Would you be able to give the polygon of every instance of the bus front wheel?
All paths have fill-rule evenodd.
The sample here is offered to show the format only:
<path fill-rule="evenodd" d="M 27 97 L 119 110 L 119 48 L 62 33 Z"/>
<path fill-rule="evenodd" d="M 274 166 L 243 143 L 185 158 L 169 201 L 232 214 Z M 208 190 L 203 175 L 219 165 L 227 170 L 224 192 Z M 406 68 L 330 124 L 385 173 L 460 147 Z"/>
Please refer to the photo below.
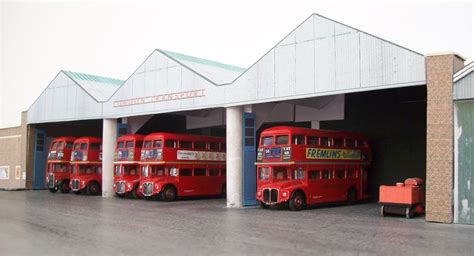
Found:
<path fill-rule="evenodd" d="M 162 194 L 162 196 L 164 201 L 172 201 L 176 199 L 176 189 L 172 186 L 168 185 L 163 189 Z"/>
<path fill-rule="evenodd" d="M 289 204 L 289 209 L 293 211 L 299 211 L 303 209 L 305 205 L 305 198 L 304 194 L 298 191 L 294 193 L 293 194 L 289 201 L 288 206 Z"/>
<path fill-rule="evenodd" d="M 91 182 L 87 187 L 87 193 L 90 195 L 99 195 L 100 193 L 100 187 L 98 183 L 96 182 Z"/>
<path fill-rule="evenodd" d="M 59 189 L 61 192 L 62 193 L 69 193 L 71 189 L 70 190 L 69 184 L 69 180 L 64 180 L 62 181 L 61 181 L 59 185 Z"/>
<path fill-rule="evenodd" d="M 58 186 L 56 186 L 52 188 L 48 188 L 48 190 L 52 193 L 56 193 L 58 190 Z"/>
<path fill-rule="evenodd" d="M 354 188 L 350 188 L 347 193 L 347 204 L 350 205 L 354 205 L 357 201 L 357 194 L 355 189 Z"/>

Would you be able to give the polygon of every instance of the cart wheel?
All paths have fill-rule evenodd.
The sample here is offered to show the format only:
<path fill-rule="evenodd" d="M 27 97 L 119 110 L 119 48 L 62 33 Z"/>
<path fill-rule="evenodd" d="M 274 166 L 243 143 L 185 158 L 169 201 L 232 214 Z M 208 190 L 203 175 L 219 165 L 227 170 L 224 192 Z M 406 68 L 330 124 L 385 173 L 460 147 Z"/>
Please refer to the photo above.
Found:
<path fill-rule="evenodd" d="M 409 219 L 413 217 L 413 212 L 412 207 L 406 207 L 406 209 L 405 214 L 407 219 Z"/>
<path fill-rule="evenodd" d="M 382 205 L 381 208 L 381 212 L 380 212 L 382 217 L 385 217 L 385 210 L 384 212 L 385 208 L 384 210 L 385 206 L 386 205 Z"/>

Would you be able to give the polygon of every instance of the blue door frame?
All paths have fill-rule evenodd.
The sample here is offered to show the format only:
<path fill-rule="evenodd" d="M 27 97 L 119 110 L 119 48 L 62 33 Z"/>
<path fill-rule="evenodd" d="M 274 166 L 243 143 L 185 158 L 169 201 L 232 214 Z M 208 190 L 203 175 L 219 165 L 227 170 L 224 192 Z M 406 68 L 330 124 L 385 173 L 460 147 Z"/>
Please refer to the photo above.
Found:
<path fill-rule="evenodd" d="M 246 113 L 246 111 L 243 115 L 243 132 L 242 136 L 243 140 L 243 177 L 243 206 L 249 206 L 256 205 L 256 170 L 255 166 L 256 156 L 256 142 L 255 135 L 256 137 L 255 124 L 255 113 Z"/>
<path fill-rule="evenodd" d="M 34 156 L 33 179 L 33 189 L 45 189 L 45 176 L 46 158 L 48 147 L 46 144 L 46 135 L 44 130 L 39 129 L 35 129 L 34 150 Z"/>

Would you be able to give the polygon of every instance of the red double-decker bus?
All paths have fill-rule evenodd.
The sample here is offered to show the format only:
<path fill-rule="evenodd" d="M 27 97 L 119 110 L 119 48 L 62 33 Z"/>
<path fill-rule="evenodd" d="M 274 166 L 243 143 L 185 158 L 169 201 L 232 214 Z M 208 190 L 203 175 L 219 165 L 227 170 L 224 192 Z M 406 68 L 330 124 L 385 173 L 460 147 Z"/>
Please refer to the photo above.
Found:
<path fill-rule="evenodd" d="M 69 184 L 70 170 L 70 165 L 69 165 L 73 143 L 75 139 L 74 137 L 58 137 L 53 140 L 50 147 L 47 158 L 46 175 L 46 184 L 50 192 L 54 193 L 59 190 L 63 193 L 68 193 L 70 190 Z"/>
<path fill-rule="evenodd" d="M 174 200 L 178 197 L 199 196 L 209 196 L 224 195 L 226 190 L 225 163 L 226 159 L 225 154 L 225 139 L 216 137 L 162 133 L 154 133 L 144 137 L 144 144 L 141 153 L 141 168 L 140 191 L 146 199 L 150 199 L 158 195 L 163 201 L 170 201 Z"/>
<path fill-rule="evenodd" d="M 141 196 L 138 191 L 139 181 L 140 181 L 139 168 L 141 150 L 144 136 L 136 134 L 127 134 L 129 135 L 124 135 L 118 138 L 114 156 L 114 183 L 113 187 L 118 197 L 122 198 L 127 195 L 131 195 L 135 198 L 140 198 Z"/>
<path fill-rule="evenodd" d="M 368 141 L 363 135 L 358 133 L 322 130 L 284 126 L 268 128 L 262 132 L 257 153 L 257 198 L 262 208 L 268 208 L 273 205 L 286 204 L 292 210 L 299 210 L 308 205 L 323 203 L 346 201 L 351 204 L 366 197 L 367 181 L 367 171 L 371 162 L 371 152 Z"/>
<path fill-rule="evenodd" d="M 81 194 L 98 195 L 101 193 L 102 175 L 102 149 L 101 147 L 102 139 L 95 137 L 81 137 L 74 141 L 70 164 L 71 166 L 70 187 L 75 194 Z"/>

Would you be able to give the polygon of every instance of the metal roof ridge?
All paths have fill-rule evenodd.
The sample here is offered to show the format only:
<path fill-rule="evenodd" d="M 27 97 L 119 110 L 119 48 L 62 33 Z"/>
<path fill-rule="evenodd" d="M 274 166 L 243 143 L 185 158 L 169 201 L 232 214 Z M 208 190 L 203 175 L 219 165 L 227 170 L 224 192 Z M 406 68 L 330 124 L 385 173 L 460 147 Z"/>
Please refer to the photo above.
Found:
<path fill-rule="evenodd" d="M 63 70 L 63 72 L 67 74 L 73 79 L 83 80 L 99 82 L 100 83 L 105 83 L 113 85 L 120 86 L 124 81 L 119 79 L 102 76 L 91 74 L 84 73 L 72 71 Z"/>
<path fill-rule="evenodd" d="M 202 58 L 189 55 L 181 53 L 170 51 L 162 49 L 156 49 L 158 50 L 165 53 L 170 57 L 176 59 L 176 58 L 193 62 L 212 66 L 215 66 L 220 68 L 238 72 L 242 72 L 246 70 L 245 68 L 240 67 L 220 62 Z"/>

